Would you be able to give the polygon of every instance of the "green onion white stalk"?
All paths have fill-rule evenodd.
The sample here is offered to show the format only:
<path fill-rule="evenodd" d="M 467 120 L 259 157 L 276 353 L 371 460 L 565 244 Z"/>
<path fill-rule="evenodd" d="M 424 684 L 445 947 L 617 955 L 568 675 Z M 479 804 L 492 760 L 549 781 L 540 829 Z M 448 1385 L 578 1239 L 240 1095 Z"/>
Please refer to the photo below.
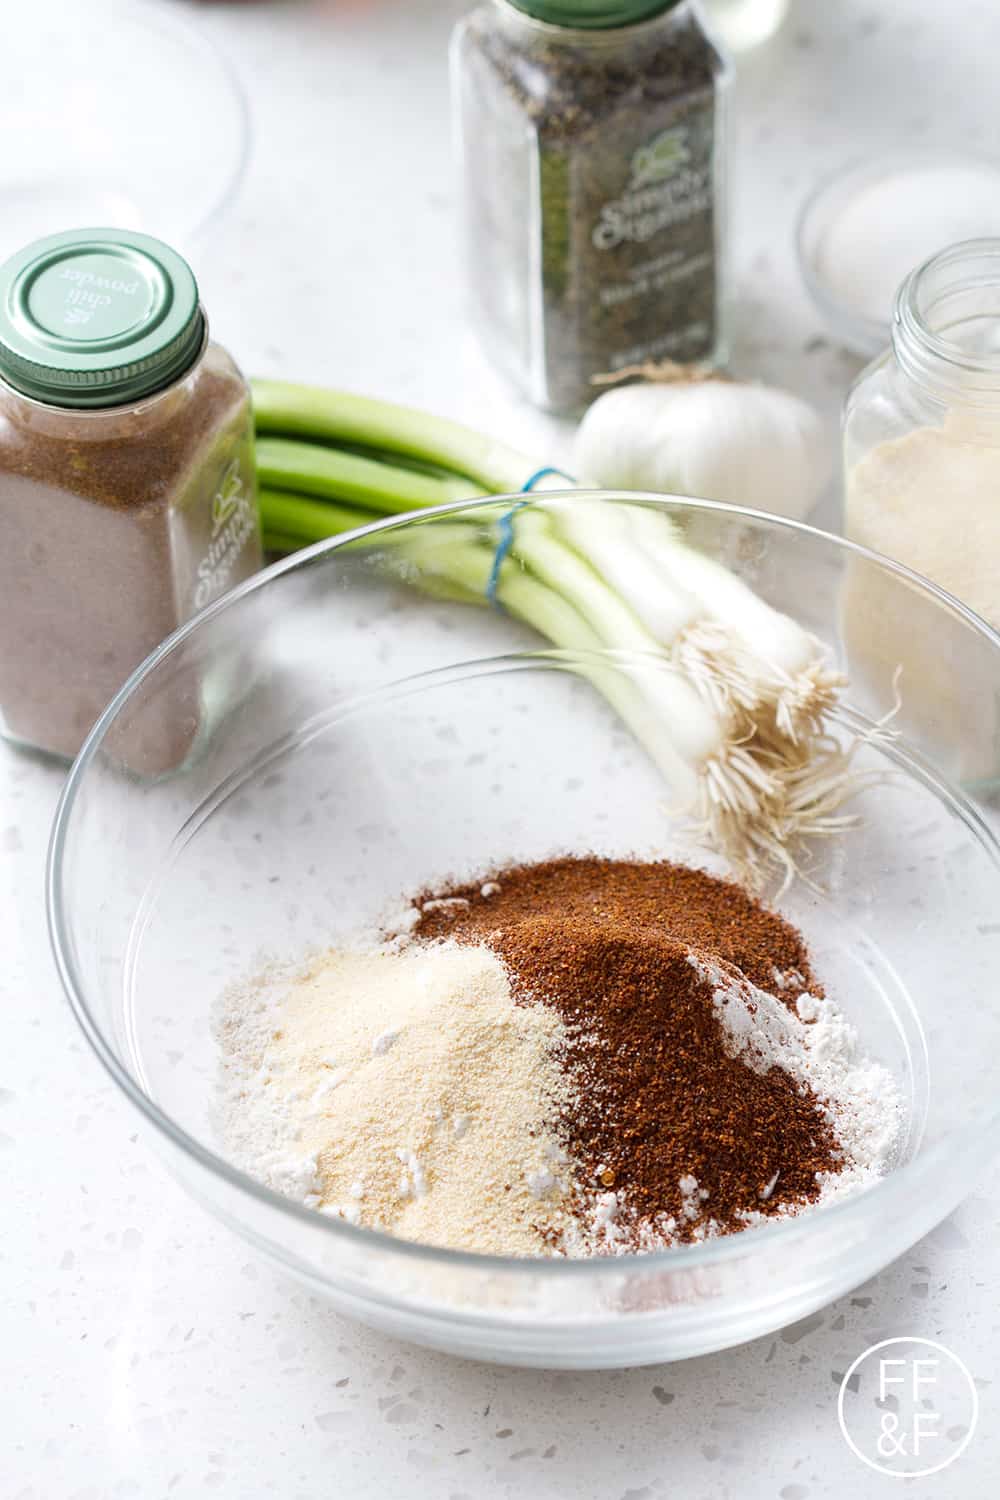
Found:
<path fill-rule="evenodd" d="M 772 705 L 779 730 L 792 739 L 821 731 L 823 719 L 844 683 L 841 675 L 831 672 L 815 638 L 789 617 L 768 606 L 739 577 L 695 548 L 686 546 L 675 524 L 663 513 L 640 507 L 630 507 L 626 515 L 640 547 L 651 559 L 660 577 L 668 584 L 686 588 L 698 598 L 707 617 L 728 631 L 734 650 L 743 653 L 751 696 L 747 705 L 754 712 L 763 704 Z"/>
<path fill-rule="evenodd" d="M 686 543 L 674 521 L 654 507 L 610 505 L 581 493 L 534 508 L 528 502 L 511 515 L 512 542 L 494 581 L 493 602 L 540 633 L 557 649 L 578 655 L 583 670 L 637 736 L 670 785 L 672 805 L 691 814 L 744 878 L 759 882 L 776 865 L 791 877 L 798 840 L 845 826 L 840 808 L 855 784 L 849 772 L 850 754 L 826 733 L 826 717 L 842 685 L 815 638 L 759 599 L 740 579 Z M 455 423 L 363 397 L 262 380 L 254 385 L 262 514 L 266 545 L 284 552 L 393 514 L 486 494 L 519 494 L 538 462 Z M 496 544 L 483 535 L 481 520 L 459 517 L 379 535 L 387 566 L 401 578 L 451 599 L 487 605 Z M 569 488 L 557 477 L 543 487 Z"/>

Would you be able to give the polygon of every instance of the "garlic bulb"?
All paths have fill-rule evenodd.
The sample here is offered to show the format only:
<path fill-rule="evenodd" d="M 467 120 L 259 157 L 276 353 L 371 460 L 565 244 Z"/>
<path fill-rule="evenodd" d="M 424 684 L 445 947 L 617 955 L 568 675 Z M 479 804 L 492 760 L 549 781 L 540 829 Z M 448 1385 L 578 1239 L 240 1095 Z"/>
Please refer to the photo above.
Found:
<path fill-rule="evenodd" d="M 713 378 L 669 377 L 665 380 L 619 387 L 600 396 L 583 418 L 575 438 L 574 465 L 579 482 L 610 488 L 668 493 L 729 502 L 796 519 L 806 516 L 831 478 L 833 447 L 819 414 L 802 399 L 775 388 Z"/>

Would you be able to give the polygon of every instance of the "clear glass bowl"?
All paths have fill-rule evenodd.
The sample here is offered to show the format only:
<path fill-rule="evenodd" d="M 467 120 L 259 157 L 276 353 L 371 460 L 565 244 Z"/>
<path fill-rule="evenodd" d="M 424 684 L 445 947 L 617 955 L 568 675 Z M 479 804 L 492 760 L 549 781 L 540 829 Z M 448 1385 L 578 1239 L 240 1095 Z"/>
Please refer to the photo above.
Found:
<path fill-rule="evenodd" d="M 236 194 L 249 154 L 249 112 L 245 93 L 229 61 L 204 34 L 160 0 L 60 0 L 32 0 L 30 5 L 5 7 L 3 37 L 4 84 L 0 101 L 0 134 L 17 145 L 0 159 L 0 260 L 39 236 L 72 228 L 94 226 L 127 228 L 157 235 L 183 252 L 195 251 Z"/>
<path fill-rule="evenodd" d="M 57 816 L 48 867 L 51 931 L 62 979 L 84 1033 L 190 1193 L 245 1239 L 356 1318 L 429 1346 L 504 1362 L 568 1367 L 613 1366 L 676 1359 L 738 1343 L 801 1317 L 871 1276 L 944 1217 L 970 1188 L 1000 1142 L 995 1060 L 1000 1050 L 998 844 L 988 825 L 997 785 L 1000 637 L 954 600 L 894 563 L 800 524 L 704 502 L 607 496 L 607 504 L 658 504 L 769 601 L 820 635 L 852 678 L 837 733 L 869 729 L 891 713 L 894 733 L 860 752 L 858 765 L 885 775 L 858 798 L 861 825 L 826 845 L 815 888 L 798 881 L 778 904 L 810 937 L 819 971 L 874 1055 L 896 1070 L 910 1105 L 910 1131 L 900 1167 L 867 1194 L 798 1219 L 644 1257 L 582 1261 L 514 1261 L 419 1247 L 316 1214 L 272 1194 L 225 1161 L 212 1122 L 217 1062 L 209 1019 L 223 986 L 257 971 L 264 956 L 295 957 L 372 919 L 393 897 L 449 873 L 566 850 L 667 855 L 719 863 L 684 844 L 660 778 L 587 680 L 596 662 L 540 649 L 538 638 L 497 611 L 420 593 L 459 518 L 492 542 L 510 502 L 488 500 L 383 525 L 306 551 L 267 570 L 178 631 L 132 678 L 97 725 L 70 774 Z M 203 720 L 195 754 L 167 776 L 151 756 L 178 686 L 202 685 Z M 901 682 L 878 630 L 886 616 L 907 624 L 931 666 Z M 399 528 L 421 529 L 421 563 L 400 568 Z M 629 673 L 634 663 L 618 657 L 600 670 Z"/>

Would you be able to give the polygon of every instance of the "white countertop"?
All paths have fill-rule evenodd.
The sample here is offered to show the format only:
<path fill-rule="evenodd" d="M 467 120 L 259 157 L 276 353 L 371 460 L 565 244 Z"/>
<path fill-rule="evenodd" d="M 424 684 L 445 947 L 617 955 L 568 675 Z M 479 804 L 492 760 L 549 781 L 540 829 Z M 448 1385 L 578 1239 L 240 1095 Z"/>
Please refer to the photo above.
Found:
<path fill-rule="evenodd" d="M 879 1497 L 893 1488 L 849 1453 L 836 1424 L 838 1378 L 865 1347 L 896 1333 L 942 1339 L 969 1366 L 979 1385 L 983 1417 L 970 1447 L 950 1470 L 918 1484 L 918 1493 L 963 1500 L 1000 1490 L 1000 1363 L 996 1285 L 1000 1264 L 1000 1170 L 947 1222 L 873 1282 L 802 1324 L 736 1351 L 652 1369 L 582 1375 L 504 1370 L 420 1352 L 351 1325 L 274 1272 L 182 1195 L 137 1135 L 138 1121 L 111 1088 L 74 1027 L 49 958 L 41 893 L 45 847 L 60 771 L 0 746 L 0 994 L 6 1035 L 0 1053 L 0 1161 L 3 1165 L 0 1480 L 2 1500 L 146 1500 L 207 1494 L 288 1500 L 396 1496 L 478 1500 L 507 1495 L 609 1500 Z M 462 0 L 278 0 L 192 8 L 245 73 L 252 95 L 256 150 L 240 203 L 197 267 L 216 333 L 251 370 L 356 387 L 463 417 L 559 460 L 560 426 L 519 406 L 483 365 L 465 330 L 453 246 L 445 45 Z M 832 344 L 806 302 L 793 267 L 792 228 L 804 192 L 840 160 L 898 140 L 990 146 L 996 141 L 995 57 L 1000 46 L 1000 11 L 987 0 L 914 0 L 888 7 L 879 0 L 800 0 L 783 40 L 741 67 L 735 168 L 736 366 L 812 393 L 834 416 L 856 363 Z"/>

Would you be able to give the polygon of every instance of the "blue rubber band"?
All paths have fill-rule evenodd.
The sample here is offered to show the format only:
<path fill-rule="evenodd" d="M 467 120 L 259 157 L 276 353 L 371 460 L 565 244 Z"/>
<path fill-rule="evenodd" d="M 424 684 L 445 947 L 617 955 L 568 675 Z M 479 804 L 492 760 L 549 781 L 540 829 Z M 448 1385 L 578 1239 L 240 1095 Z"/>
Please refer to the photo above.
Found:
<path fill-rule="evenodd" d="M 519 501 L 505 512 L 498 521 L 499 539 L 494 555 L 485 593 L 490 604 L 495 608 L 499 608 L 496 595 L 501 569 L 514 541 L 513 518 L 516 512 L 532 502 L 526 501 Z"/>
<path fill-rule="evenodd" d="M 499 538 L 485 591 L 486 597 L 493 608 L 500 608 L 496 596 L 502 566 L 513 544 L 514 538 L 513 518 L 517 511 L 532 503 L 528 501 L 518 501 L 501 516 L 498 523 Z M 573 485 L 572 477 L 549 465 L 536 470 L 522 487 L 521 493 L 530 493 L 541 480 L 551 475 L 562 477 Z"/>
<path fill-rule="evenodd" d="M 551 475 L 566 479 L 571 486 L 576 483 L 566 472 L 550 466 L 537 469 L 522 487 L 522 493 L 530 493 L 542 479 Z"/>

